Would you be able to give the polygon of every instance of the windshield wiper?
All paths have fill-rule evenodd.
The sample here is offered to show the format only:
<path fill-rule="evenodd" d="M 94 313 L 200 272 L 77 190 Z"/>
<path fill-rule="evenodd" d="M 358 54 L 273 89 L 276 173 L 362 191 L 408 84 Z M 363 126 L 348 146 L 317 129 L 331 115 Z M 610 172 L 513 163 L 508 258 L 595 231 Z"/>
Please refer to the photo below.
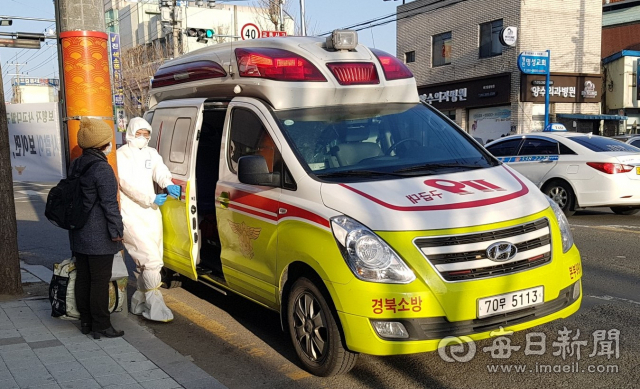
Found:
<path fill-rule="evenodd" d="M 387 172 L 371 170 L 345 170 L 343 171 L 339 171 L 328 173 L 318 174 L 315 176 L 322 178 L 330 177 L 351 176 L 358 176 L 362 177 L 375 176 L 397 176 L 401 174 L 394 174 L 397 172 Z"/>
<path fill-rule="evenodd" d="M 395 173 L 399 173 L 421 171 L 432 171 L 436 169 L 445 168 L 454 168 L 477 169 L 481 169 L 482 166 L 466 164 L 452 163 L 429 163 L 425 164 L 399 169 L 393 172 Z"/>

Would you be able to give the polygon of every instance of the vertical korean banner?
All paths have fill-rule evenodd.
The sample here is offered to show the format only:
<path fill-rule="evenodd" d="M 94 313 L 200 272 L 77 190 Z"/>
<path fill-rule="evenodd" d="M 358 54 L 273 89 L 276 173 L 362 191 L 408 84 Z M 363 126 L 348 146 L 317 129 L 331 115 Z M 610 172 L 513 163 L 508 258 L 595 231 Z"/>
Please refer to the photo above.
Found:
<path fill-rule="evenodd" d="M 111 60 L 111 64 L 113 80 L 113 95 L 114 115 L 116 120 L 115 124 L 118 132 L 126 132 L 127 121 L 124 109 L 124 93 L 122 81 L 122 68 L 120 47 L 119 38 L 119 34 L 111 32 L 109 34 L 109 49 Z M 119 135 L 116 140 L 118 144 L 121 144 L 121 138 Z"/>
<path fill-rule="evenodd" d="M 45 182 L 52 183 L 56 182 L 65 176 L 64 168 L 65 162 L 60 140 L 58 109 L 57 103 L 33 103 L 29 104 L 6 104 L 9 135 L 13 181 Z"/>

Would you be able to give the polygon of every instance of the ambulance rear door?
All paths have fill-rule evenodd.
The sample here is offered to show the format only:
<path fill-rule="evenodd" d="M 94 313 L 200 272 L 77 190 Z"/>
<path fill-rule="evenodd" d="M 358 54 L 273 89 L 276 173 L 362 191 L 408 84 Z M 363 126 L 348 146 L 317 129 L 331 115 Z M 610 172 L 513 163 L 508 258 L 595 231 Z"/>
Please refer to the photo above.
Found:
<path fill-rule="evenodd" d="M 198 234 L 198 224 L 195 170 L 195 157 L 198 144 L 198 131 L 201 127 L 203 115 L 204 99 L 198 98 L 165 101 L 157 105 L 154 110 L 152 124 L 153 131 L 150 146 L 155 147 L 158 151 L 171 172 L 173 177 L 173 182 L 181 187 L 181 194 L 180 199 L 175 199 L 169 196 L 165 204 L 161 207 L 164 235 L 163 233 L 164 265 L 173 270 L 194 280 L 197 279 L 196 267 L 200 245 L 200 240 Z"/>

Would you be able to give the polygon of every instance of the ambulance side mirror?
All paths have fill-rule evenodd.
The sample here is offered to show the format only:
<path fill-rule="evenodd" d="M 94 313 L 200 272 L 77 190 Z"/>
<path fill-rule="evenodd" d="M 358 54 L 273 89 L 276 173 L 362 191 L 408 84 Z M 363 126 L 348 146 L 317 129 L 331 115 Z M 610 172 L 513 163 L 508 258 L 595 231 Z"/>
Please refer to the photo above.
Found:
<path fill-rule="evenodd" d="M 253 185 L 270 186 L 280 186 L 281 182 L 280 173 L 270 173 L 268 169 L 266 161 L 263 156 L 255 155 L 243 156 L 238 159 L 238 178 L 241 183 Z"/>

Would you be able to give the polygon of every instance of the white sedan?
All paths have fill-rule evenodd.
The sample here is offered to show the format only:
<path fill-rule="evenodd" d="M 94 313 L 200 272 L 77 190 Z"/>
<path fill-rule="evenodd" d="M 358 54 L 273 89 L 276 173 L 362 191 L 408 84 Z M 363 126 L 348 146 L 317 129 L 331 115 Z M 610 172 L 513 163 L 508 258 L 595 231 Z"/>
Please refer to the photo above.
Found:
<path fill-rule="evenodd" d="M 486 149 L 501 161 L 507 164 L 536 184 L 543 192 L 556 201 L 567 215 L 573 214 L 577 208 L 609 206 L 614 213 L 625 215 L 636 214 L 640 209 L 640 149 L 628 144 L 609 138 L 589 134 L 572 132 L 538 132 L 504 137 L 485 145 Z"/>

